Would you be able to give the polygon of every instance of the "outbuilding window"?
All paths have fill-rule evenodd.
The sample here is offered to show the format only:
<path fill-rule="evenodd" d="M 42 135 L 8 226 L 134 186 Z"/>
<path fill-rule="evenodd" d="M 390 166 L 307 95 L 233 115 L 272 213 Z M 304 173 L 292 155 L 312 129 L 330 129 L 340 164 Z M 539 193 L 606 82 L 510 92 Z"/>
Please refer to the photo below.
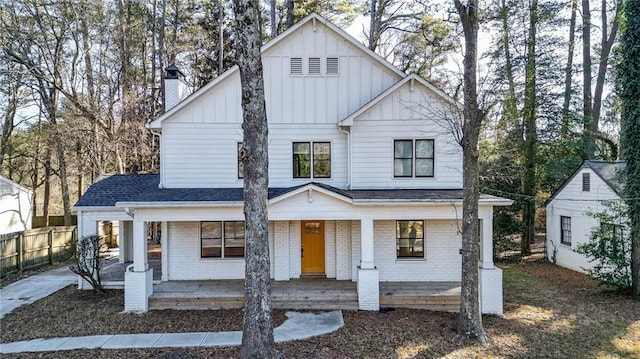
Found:
<path fill-rule="evenodd" d="M 560 217 L 561 221 L 561 234 L 560 243 L 566 245 L 571 246 L 571 217 L 562 216 Z"/>
<path fill-rule="evenodd" d="M 590 191 L 590 174 L 588 173 L 583 173 L 582 176 L 582 191 L 586 192 Z"/>

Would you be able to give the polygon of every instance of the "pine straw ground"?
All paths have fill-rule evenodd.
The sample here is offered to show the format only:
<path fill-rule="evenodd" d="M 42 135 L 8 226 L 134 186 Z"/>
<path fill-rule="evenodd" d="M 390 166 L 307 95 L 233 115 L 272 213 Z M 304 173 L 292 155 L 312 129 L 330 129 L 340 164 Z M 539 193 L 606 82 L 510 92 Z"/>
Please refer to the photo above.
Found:
<path fill-rule="evenodd" d="M 634 301 L 623 295 L 604 291 L 592 280 L 583 275 L 538 260 L 533 262 L 513 261 L 500 263 L 504 271 L 505 318 L 484 317 L 484 325 L 492 340 L 485 347 L 474 344 L 458 345 L 455 335 L 457 314 L 398 309 L 383 313 L 351 311 L 343 312 L 346 326 L 334 333 L 302 341 L 276 345 L 280 358 L 553 358 L 640 358 L 640 301 Z M 242 312 L 238 310 L 212 311 L 208 312 L 176 311 L 150 312 L 144 315 L 122 314 L 123 291 L 111 291 L 102 296 L 68 287 L 53 295 L 31 305 L 20 308 L 0 321 L 0 342 L 7 342 L 34 338 L 93 334 L 241 330 Z M 238 358 L 239 348 L 168 349 L 121 350 L 81 350 L 63 352 L 20 354 L 9 358 Z M 283 311 L 273 311 L 276 325 L 285 320 Z"/>

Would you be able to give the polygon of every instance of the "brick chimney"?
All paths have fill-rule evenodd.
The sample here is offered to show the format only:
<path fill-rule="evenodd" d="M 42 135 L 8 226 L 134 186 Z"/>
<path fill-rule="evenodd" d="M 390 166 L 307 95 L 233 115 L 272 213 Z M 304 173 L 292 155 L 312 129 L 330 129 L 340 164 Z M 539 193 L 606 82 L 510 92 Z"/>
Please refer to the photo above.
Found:
<path fill-rule="evenodd" d="M 184 74 L 174 65 L 170 65 L 165 70 L 165 112 L 167 112 L 185 98 L 187 97 L 187 86 L 184 78 Z"/>

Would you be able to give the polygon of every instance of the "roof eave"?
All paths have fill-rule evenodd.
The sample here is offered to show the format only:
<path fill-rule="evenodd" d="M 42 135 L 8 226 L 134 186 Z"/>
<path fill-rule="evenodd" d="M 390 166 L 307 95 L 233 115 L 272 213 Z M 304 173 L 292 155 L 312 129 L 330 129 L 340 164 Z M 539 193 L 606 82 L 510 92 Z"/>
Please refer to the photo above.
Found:
<path fill-rule="evenodd" d="M 159 201 L 157 202 L 117 202 L 115 205 L 116 208 L 122 208 L 120 209 L 129 208 L 179 208 L 181 207 L 186 208 L 209 207 L 236 207 L 243 206 L 243 201 Z"/>

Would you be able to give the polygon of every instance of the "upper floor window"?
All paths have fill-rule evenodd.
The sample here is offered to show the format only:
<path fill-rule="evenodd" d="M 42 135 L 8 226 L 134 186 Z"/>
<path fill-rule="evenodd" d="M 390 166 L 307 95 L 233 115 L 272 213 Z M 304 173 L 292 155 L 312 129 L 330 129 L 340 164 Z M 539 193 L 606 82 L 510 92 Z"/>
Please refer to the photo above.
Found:
<path fill-rule="evenodd" d="M 424 221 L 420 220 L 406 221 L 397 220 L 396 223 L 396 246 L 397 258 L 410 257 L 415 257 L 424 258 Z"/>
<path fill-rule="evenodd" d="M 214 221 L 212 222 L 201 222 L 201 257 L 225 258 L 236 257 L 244 257 L 245 239 L 245 228 L 244 221 Z"/>
<path fill-rule="evenodd" d="M 582 191 L 588 192 L 589 190 L 590 192 L 590 173 L 583 173 L 582 176 Z"/>
<path fill-rule="evenodd" d="M 571 217 L 562 216 L 560 217 L 561 221 L 561 236 L 560 240 L 561 244 L 569 245 L 570 247 L 571 243 Z"/>
<path fill-rule="evenodd" d="M 331 146 L 330 142 L 293 142 L 293 178 L 331 178 Z"/>
<path fill-rule="evenodd" d="M 243 179 L 244 177 L 244 160 L 243 162 L 244 153 L 243 146 L 241 142 L 237 142 L 237 171 L 238 179 Z"/>
<path fill-rule="evenodd" d="M 410 139 L 406 140 L 394 140 L 394 177 L 434 177 L 434 139 L 417 139 L 415 140 Z"/>

